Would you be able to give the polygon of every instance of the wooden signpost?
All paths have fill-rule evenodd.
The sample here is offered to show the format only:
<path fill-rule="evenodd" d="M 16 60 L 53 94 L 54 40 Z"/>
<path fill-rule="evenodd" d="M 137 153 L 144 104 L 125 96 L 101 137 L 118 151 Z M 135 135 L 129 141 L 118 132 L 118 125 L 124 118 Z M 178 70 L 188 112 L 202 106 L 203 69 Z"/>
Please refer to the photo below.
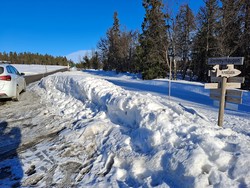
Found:
<path fill-rule="evenodd" d="M 244 59 L 244 57 L 223 57 L 219 58 L 209 58 L 208 61 L 208 65 L 226 65 L 230 64 L 235 65 L 243 65 Z"/>
<path fill-rule="evenodd" d="M 245 79 L 244 77 L 229 77 L 228 80 L 229 83 L 244 83 Z M 211 82 L 221 82 L 222 81 L 222 77 L 211 77 Z"/>
<path fill-rule="evenodd" d="M 205 89 L 211 89 L 210 92 L 210 98 L 217 100 L 219 100 L 219 107 L 218 124 L 219 126 L 223 126 L 224 113 L 225 103 L 227 102 L 241 104 L 242 102 L 242 95 L 243 95 L 242 91 L 238 90 L 233 90 L 241 87 L 241 83 L 244 83 L 244 78 L 242 77 L 234 77 L 240 75 L 241 71 L 234 68 L 234 65 L 243 65 L 244 58 L 242 57 L 227 57 L 223 58 L 209 58 L 208 61 L 208 65 L 214 65 L 213 70 L 208 73 L 211 77 L 211 82 L 215 82 L 213 83 L 209 83 L 205 84 Z M 221 69 L 219 68 L 226 65 L 228 67 L 225 69 Z"/>

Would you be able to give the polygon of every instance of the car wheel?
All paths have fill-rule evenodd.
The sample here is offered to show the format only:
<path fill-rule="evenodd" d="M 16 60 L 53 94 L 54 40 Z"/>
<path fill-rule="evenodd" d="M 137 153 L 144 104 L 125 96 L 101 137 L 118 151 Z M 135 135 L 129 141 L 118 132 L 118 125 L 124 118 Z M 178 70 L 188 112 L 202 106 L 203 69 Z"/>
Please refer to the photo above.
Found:
<path fill-rule="evenodd" d="M 20 95 L 19 90 L 17 85 L 16 91 L 16 95 L 14 99 L 12 100 L 16 101 L 19 101 L 20 99 Z"/>

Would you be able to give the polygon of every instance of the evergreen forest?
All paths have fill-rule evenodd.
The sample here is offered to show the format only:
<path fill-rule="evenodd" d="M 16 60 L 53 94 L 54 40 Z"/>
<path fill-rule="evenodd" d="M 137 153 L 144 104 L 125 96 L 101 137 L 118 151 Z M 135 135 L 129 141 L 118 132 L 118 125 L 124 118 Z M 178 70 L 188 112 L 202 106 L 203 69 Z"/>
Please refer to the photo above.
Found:
<path fill-rule="evenodd" d="M 236 67 L 242 71 L 241 76 L 245 77 L 245 81 L 244 88 L 249 89 L 250 83 L 250 0 L 204 0 L 204 6 L 200 8 L 197 14 L 195 15 L 188 4 L 182 4 L 179 8 L 177 13 L 173 15 L 173 11 L 167 1 L 157 0 L 143 0 L 142 5 L 145 10 L 144 22 L 141 25 L 141 32 L 137 31 L 129 31 L 122 29 L 119 19 L 118 12 L 115 12 L 113 18 L 113 25 L 107 30 L 106 35 L 101 38 L 97 45 L 99 62 L 102 62 L 103 69 L 109 71 L 124 72 L 141 73 L 143 79 L 151 79 L 167 77 L 171 79 L 177 79 L 175 78 L 194 80 L 204 82 L 209 82 L 208 70 L 213 68 L 207 65 L 208 58 L 217 57 L 244 57 L 244 65 Z"/>
<path fill-rule="evenodd" d="M 70 65 L 74 63 L 69 61 L 65 58 L 67 57 L 55 57 L 51 55 L 46 54 L 44 55 L 36 53 L 36 54 L 28 52 L 21 53 L 11 52 L 7 53 L 5 52 L 1 53 L 0 51 L 0 60 L 9 61 L 13 64 L 32 64 L 51 65 L 58 65 L 67 66 L 69 62 Z"/>

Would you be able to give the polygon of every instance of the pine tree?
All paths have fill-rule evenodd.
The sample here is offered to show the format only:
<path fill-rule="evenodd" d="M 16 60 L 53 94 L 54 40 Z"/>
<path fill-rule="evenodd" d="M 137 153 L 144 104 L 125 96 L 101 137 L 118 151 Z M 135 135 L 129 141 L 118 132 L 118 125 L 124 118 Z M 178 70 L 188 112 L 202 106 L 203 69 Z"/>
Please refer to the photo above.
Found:
<path fill-rule="evenodd" d="M 190 55 L 192 44 L 192 35 L 195 30 L 195 19 L 192 11 L 188 5 L 182 5 L 176 19 L 176 35 L 177 39 L 176 44 L 176 51 L 177 55 L 181 58 L 182 63 L 182 67 L 183 75 L 182 74 L 183 79 L 185 78 L 188 68 L 190 68 L 190 63 L 191 63 L 190 59 Z"/>
<path fill-rule="evenodd" d="M 176 58 L 177 60 L 176 51 L 176 45 L 177 41 L 176 32 L 177 27 L 176 26 L 176 18 L 174 17 L 170 17 L 171 13 L 169 13 L 169 17 L 167 17 L 167 28 L 168 37 L 170 42 L 169 47 L 169 57 L 170 55 L 169 68 L 170 69 L 169 72 L 170 72 L 169 79 L 177 79 L 177 63 Z"/>
<path fill-rule="evenodd" d="M 140 37 L 141 53 L 141 60 L 143 64 L 142 67 L 142 79 L 150 79 L 166 77 L 167 73 L 167 64 L 168 54 L 167 56 L 168 48 L 168 41 L 167 34 L 166 17 L 163 11 L 163 5 L 162 1 L 158 0 L 143 0 L 143 5 L 145 9 L 146 13 L 144 18 L 144 22 L 142 24 L 142 33 Z"/>
<path fill-rule="evenodd" d="M 242 21 L 243 29 L 242 40 L 241 40 L 243 45 L 242 46 L 242 51 L 244 58 L 244 63 L 241 70 L 242 70 L 242 75 L 245 76 L 246 80 L 244 85 L 246 89 L 250 90 L 250 1 L 248 0 L 242 0 L 241 3 L 241 9 Z"/>
<path fill-rule="evenodd" d="M 85 69 L 90 69 L 91 67 L 91 62 L 88 56 L 89 55 L 85 55 L 83 59 L 83 61 Z"/>
<path fill-rule="evenodd" d="M 117 64 L 116 72 L 129 72 L 127 71 L 133 72 L 133 70 L 131 70 L 133 60 L 136 46 L 137 42 L 137 32 L 127 31 L 121 31 L 121 34 L 119 42 L 119 64 Z"/>
<path fill-rule="evenodd" d="M 103 70 L 106 71 L 111 70 L 111 67 L 109 67 L 108 59 L 109 49 L 109 42 L 106 36 L 105 39 L 103 36 L 99 41 L 97 45 L 98 50 L 99 48 L 99 52 L 100 62 L 101 60 Z"/>
<path fill-rule="evenodd" d="M 194 43 L 192 53 L 192 58 L 194 66 L 194 74 L 198 76 L 198 80 L 201 81 L 208 81 L 208 73 L 207 75 L 209 68 L 207 62 L 208 58 L 214 57 L 218 57 L 219 55 L 218 39 L 216 38 L 218 37 L 219 21 L 220 17 L 218 1 L 216 0 L 206 0 L 205 2 L 205 6 L 200 8 L 200 9 L 197 16 L 198 26 L 198 31 L 194 39 Z"/>
<path fill-rule="evenodd" d="M 107 32 L 105 37 L 100 39 L 97 46 L 100 51 L 99 53 L 100 55 L 100 61 L 102 62 L 103 66 L 103 70 L 108 71 L 115 70 L 117 73 L 131 71 L 131 69 L 137 43 L 138 34 L 137 32 L 129 31 L 123 30 L 125 31 L 121 31 L 117 12 L 115 12 L 113 17 L 114 19 L 113 25 Z"/>
<path fill-rule="evenodd" d="M 96 70 L 100 69 L 100 62 L 99 57 L 97 51 L 95 51 L 91 59 L 92 64 L 92 68 Z"/>
<path fill-rule="evenodd" d="M 240 40 L 241 30 L 241 23 L 239 15 L 240 9 L 240 0 L 221 0 L 222 5 L 221 14 L 221 23 L 218 40 L 219 38 L 219 43 L 220 55 L 223 56 L 239 56 L 240 52 L 240 49 L 242 44 Z"/>
<path fill-rule="evenodd" d="M 118 13 L 116 12 L 114 12 L 113 20 L 114 18 L 114 20 L 112 28 L 108 31 L 109 48 L 108 55 L 109 70 L 117 70 L 117 67 L 119 67 L 121 63 L 120 52 L 120 47 L 119 49 L 120 42 L 119 44 L 121 34 L 120 30 L 120 26 L 118 17 Z"/>
<path fill-rule="evenodd" d="M 127 51 L 128 56 L 127 57 L 128 70 L 127 71 L 134 73 L 138 73 L 138 65 L 135 63 L 137 63 L 136 59 L 137 53 L 136 55 L 137 51 L 137 47 L 139 46 L 139 32 L 137 31 L 130 31 L 128 36 L 129 38 L 128 42 L 129 42 L 128 48 Z"/>
<path fill-rule="evenodd" d="M 105 37 L 100 39 L 97 46 L 100 51 L 101 58 L 103 65 L 103 69 L 106 71 L 117 70 L 121 65 L 121 59 L 120 44 L 120 40 L 121 34 L 119 21 L 117 12 L 114 12 L 113 19 L 114 19 L 113 26 L 109 29 L 108 30 Z"/>

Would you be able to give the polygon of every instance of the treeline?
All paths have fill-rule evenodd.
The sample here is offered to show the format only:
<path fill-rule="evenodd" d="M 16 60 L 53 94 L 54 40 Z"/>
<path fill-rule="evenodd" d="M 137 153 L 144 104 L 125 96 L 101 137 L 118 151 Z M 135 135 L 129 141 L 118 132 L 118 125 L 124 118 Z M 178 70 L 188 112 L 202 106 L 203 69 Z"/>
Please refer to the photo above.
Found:
<path fill-rule="evenodd" d="M 13 64 L 40 64 L 45 65 L 43 64 L 50 65 L 58 65 L 67 66 L 69 62 L 69 64 L 73 64 L 73 63 L 67 60 L 66 57 L 56 57 L 49 55 L 44 55 L 36 53 L 30 53 L 26 52 L 22 53 L 11 52 L 7 53 L 3 52 L 2 54 L 0 51 L 0 60 L 10 61 Z"/>
<path fill-rule="evenodd" d="M 174 15 L 170 13 L 175 11 L 173 11 L 168 1 L 156 0 L 143 0 L 142 6 L 145 10 L 144 20 L 141 26 L 143 32 L 133 31 L 128 31 L 121 28 L 119 21 L 117 12 L 114 13 L 112 27 L 108 29 L 105 36 L 101 38 L 97 45 L 98 49 L 98 61 L 104 70 L 114 70 L 117 72 L 127 72 L 142 73 L 142 78 L 146 79 L 163 78 L 168 76 L 171 79 L 175 79 L 180 74 L 183 80 L 188 77 L 190 79 L 207 82 L 209 81 L 208 70 L 212 68 L 207 65 L 208 58 L 215 57 L 244 57 L 244 65 L 236 67 L 242 71 L 242 76 L 245 76 L 246 80 L 245 86 L 249 88 L 250 82 L 250 0 L 204 0 L 204 6 L 199 9 L 197 15 L 194 14 L 188 4 L 184 4 L 179 7 L 179 11 Z M 86 57 L 83 63 L 89 59 Z"/>
<path fill-rule="evenodd" d="M 101 62 L 99 56 L 98 52 L 93 50 L 91 55 L 86 54 L 83 58 L 80 63 L 75 64 L 76 67 L 82 69 L 94 69 L 99 70 L 97 69 L 102 69 L 102 67 L 103 67 Z"/>
<path fill-rule="evenodd" d="M 120 25 L 117 12 L 115 12 L 113 17 L 114 21 L 113 25 L 107 32 L 105 37 L 101 38 L 97 46 L 100 51 L 99 50 L 100 56 L 100 58 L 103 64 L 103 70 L 114 70 L 118 72 L 135 72 L 139 71 L 136 64 L 135 56 L 138 45 L 138 36 L 139 36 L 138 32 L 134 31 L 132 31 L 120 30 Z"/>

